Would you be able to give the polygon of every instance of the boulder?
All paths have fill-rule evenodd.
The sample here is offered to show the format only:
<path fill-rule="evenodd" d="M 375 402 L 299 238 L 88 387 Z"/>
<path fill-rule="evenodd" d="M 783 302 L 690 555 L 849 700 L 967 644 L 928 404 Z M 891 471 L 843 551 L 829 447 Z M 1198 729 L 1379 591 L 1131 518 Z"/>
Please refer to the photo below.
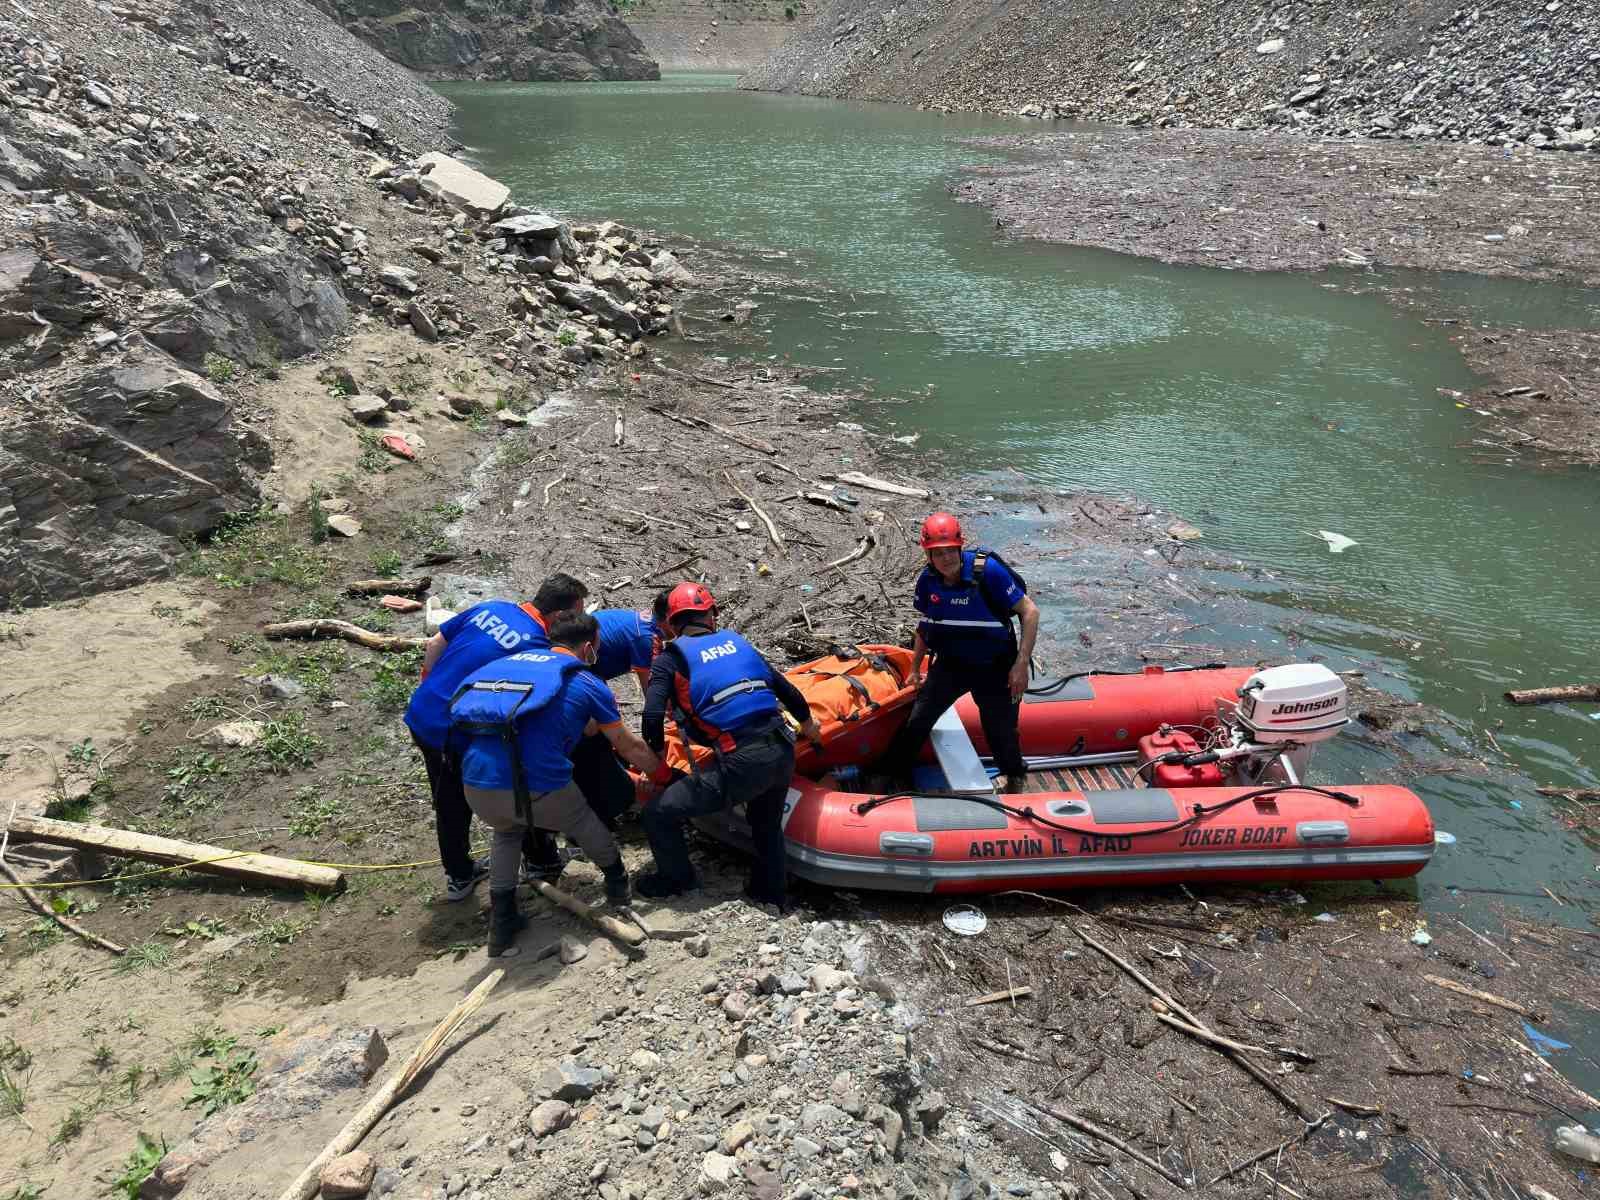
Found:
<path fill-rule="evenodd" d="M 453 157 L 439 152 L 424 154 L 416 162 L 420 189 L 424 193 L 474 217 L 485 218 L 497 212 L 510 196 L 509 188 Z"/>
<path fill-rule="evenodd" d="M 430 342 L 438 341 L 440 336 L 438 328 L 432 317 L 423 306 L 413 299 L 407 307 L 407 318 L 414 332 L 423 339 Z"/>
<path fill-rule="evenodd" d="M 705 1155 L 700 1168 L 698 1186 L 703 1193 L 709 1195 L 730 1189 L 740 1176 L 739 1159 L 713 1151 Z"/>
<path fill-rule="evenodd" d="M 601 1071 L 592 1067 L 582 1065 L 571 1059 L 566 1059 L 547 1069 L 538 1081 L 539 1092 L 547 1098 L 564 1101 L 588 1099 L 603 1085 L 604 1077 Z"/>
<path fill-rule="evenodd" d="M 649 268 L 658 280 L 679 287 L 693 287 L 697 282 L 695 277 L 677 258 L 671 251 L 663 250 L 649 260 Z"/>
<path fill-rule="evenodd" d="M 507 218 L 497 221 L 489 228 L 493 234 L 510 239 L 533 238 L 549 239 L 558 237 L 563 222 L 545 213 L 532 213 Z"/>
<path fill-rule="evenodd" d="M 389 403 L 380 396 L 358 394 L 347 398 L 346 403 L 347 410 L 356 420 L 367 423 L 375 422 L 389 411 Z"/>
<path fill-rule="evenodd" d="M 571 284 L 553 280 L 550 285 L 555 295 L 567 306 L 592 313 L 625 337 L 630 339 L 638 337 L 642 331 L 638 318 L 602 288 L 584 284 Z"/>
<path fill-rule="evenodd" d="M 105 315 L 107 308 L 105 298 L 92 284 L 71 270 L 47 260 L 30 246 L 14 245 L 0 251 L 0 341 L 34 335 L 48 323 L 76 329 Z"/>
<path fill-rule="evenodd" d="M 1272 55 L 1281 52 L 1285 47 L 1285 38 L 1275 37 L 1264 41 L 1257 46 L 1256 52 L 1261 55 Z"/>
<path fill-rule="evenodd" d="M 72 369 L 37 404 L 0 413 L 0 604 L 62 599 L 130 585 L 168 572 L 185 551 L 182 539 L 215 529 L 229 513 L 253 508 L 259 501 L 257 474 L 270 464 L 270 449 L 261 435 L 236 423 L 227 402 L 209 383 L 135 337 L 122 360 Z"/>
<path fill-rule="evenodd" d="M 376 1164 L 369 1154 L 360 1150 L 354 1150 L 330 1161 L 319 1174 L 322 1200 L 357 1200 L 366 1195 L 372 1186 L 376 1172 Z"/>
<path fill-rule="evenodd" d="M 564 1101 L 552 1099 L 542 1103 L 530 1112 L 527 1122 L 530 1132 L 537 1138 L 542 1139 L 570 1126 L 576 1118 L 572 1106 Z"/>
<path fill-rule="evenodd" d="M 399 264 L 385 261 L 378 266 L 377 277 L 380 282 L 394 291 L 408 297 L 415 295 L 420 289 L 420 283 L 416 272 Z"/>
<path fill-rule="evenodd" d="M 374 1026 L 340 1030 L 323 1025 L 292 1039 L 280 1034 L 264 1054 L 257 1075 L 257 1091 L 240 1104 L 221 1110 L 201 1121 L 190 1135 L 164 1156 L 140 1188 L 140 1200 L 169 1200 L 195 1179 L 195 1172 L 240 1146 L 270 1135 L 274 1127 L 315 1113 L 341 1092 L 362 1089 L 387 1059 L 387 1047 Z"/>

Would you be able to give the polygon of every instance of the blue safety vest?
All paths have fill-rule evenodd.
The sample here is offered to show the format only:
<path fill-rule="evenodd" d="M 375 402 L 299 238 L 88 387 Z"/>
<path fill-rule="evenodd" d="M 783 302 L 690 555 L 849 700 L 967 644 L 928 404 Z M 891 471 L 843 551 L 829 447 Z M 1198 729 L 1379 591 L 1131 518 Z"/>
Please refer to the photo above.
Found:
<path fill-rule="evenodd" d="M 423 744 L 436 749 L 444 746 L 450 725 L 449 706 L 462 681 L 485 664 L 514 652 L 548 648 L 549 644 L 543 621 L 521 605 L 505 600 L 488 600 L 458 614 L 440 628 L 448 643 L 425 680 L 420 682 L 409 702 L 403 721 Z"/>
<path fill-rule="evenodd" d="M 781 706 L 769 683 L 771 668 L 761 654 L 743 636 L 726 630 L 713 633 L 679 638 L 672 643 L 682 658 L 685 670 L 676 677 L 677 702 L 705 741 L 724 751 L 733 749 L 739 732 L 770 721 Z"/>
<path fill-rule="evenodd" d="M 1010 605 L 1003 604 L 994 594 L 1005 586 L 995 569 L 997 565 L 1005 572 L 1003 580 L 1014 581 L 1024 595 L 1022 582 L 990 551 L 975 548 L 963 551 L 961 577 L 955 585 L 948 584 L 932 566 L 924 569 L 916 584 L 915 607 L 922 617 L 923 638 L 933 652 L 973 662 L 988 661 L 1016 648 Z M 988 556 L 982 584 L 974 579 L 974 564 L 979 552 Z"/>
<path fill-rule="evenodd" d="M 472 673 L 461 685 L 450 702 L 450 749 L 464 756 L 470 748 L 477 760 L 479 785 L 505 787 L 515 790 L 519 812 L 526 820 L 526 809 L 531 801 L 518 739 L 528 721 L 560 696 L 569 678 L 586 665 L 572 655 L 542 649 L 505 656 Z"/>

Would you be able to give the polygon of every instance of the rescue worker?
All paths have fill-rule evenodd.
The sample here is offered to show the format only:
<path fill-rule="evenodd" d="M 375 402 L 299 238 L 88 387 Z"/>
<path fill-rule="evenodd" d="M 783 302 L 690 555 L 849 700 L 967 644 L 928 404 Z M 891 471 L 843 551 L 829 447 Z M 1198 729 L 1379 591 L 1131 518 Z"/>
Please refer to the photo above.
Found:
<path fill-rule="evenodd" d="M 588 588 L 570 575 L 557 573 L 544 580 L 531 603 L 491 600 L 476 605 L 447 620 L 425 645 L 421 676 L 403 718 L 423 758 L 435 812 L 437 841 L 446 878 L 446 901 L 465 900 L 488 871 L 487 863 L 470 858 L 469 831 L 472 814 L 463 796 L 459 764 L 446 748 L 450 699 L 464 678 L 486 663 L 521 650 L 548 647 L 548 623 L 562 614 L 581 611 Z M 530 874 L 558 877 L 562 866 L 553 838 L 547 835 L 531 840 L 527 848 Z"/>
<path fill-rule="evenodd" d="M 668 592 L 664 589 L 655 599 L 651 610 L 601 609 L 592 613 L 599 625 L 599 649 L 592 670 L 608 683 L 632 671 L 644 691 L 648 684 L 651 663 L 661 643 L 656 629 L 664 616 Z M 635 787 L 606 738 L 598 735 L 582 738 L 572 756 L 576 778 L 586 798 L 609 828 L 615 831 L 619 819 L 635 800 Z"/>
<path fill-rule="evenodd" d="M 919 689 L 911 714 L 884 757 L 885 768 L 898 777 L 907 778 L 937 719 L 963 694 L 972 693 L 992 758 L 1004 775 L 1007 793 L 1026 790 L 1026 770 L 1018 739 L 1019 707 L 1028 686 L 1030 661 L 1041 616 L 1020 578 L 996 555 L 981 548 L 968 549 L 957 517 L 937 511 L 923 522 L 920 541 L 929 561 L 916 582 L 914 605 L 921 617 L 914 639 L 910 683 Z M 923 664 L 931 652 L 934 660 L 924 679 Z M 1021 627 L 1020 644 L 1011 620 L 1015 615 Z"/>
<path fill-rule="evenodd" d="M 659 755 L 665 744 L 664 724 L 670 708 L 685 736 L 712 748 L 714 761 L 677 780 L 642 808 L 640 820 L 654 855 L 654 870 L 637 878 L 638 892 L 655 900 L 683 893 L 700 886 L 688 853 L 684 827 L 690 818 L 745 803 L 755 856 L 745 894 L 755 901 L 784 907 L 786 901 L 785 854 L 781 815 L 794 768 L 794 738 L 783 718 L 785 708 L 809 739 L 821 738 L 805 697 L 739 633 L 718 630 L 716 603 L 708 587 L 687 581 L 674 587 L 667 598 L 662 632 L 665 643 L 653 663 L 642 716 L 643 740 Z"/>
<path fill-rule="evenodd" d="M 465 677 L 452 699 L 449 744 L 459 755 L 466 803 L 494 832 L 490 863 L 491 907 L 488 956 L 515 955 L 515 935 L 524 924 L 517 900 L 518 862 L 524 837 L 530 827 L 566 833 L 604 874 L 607 900 L 616 906 L 628 903 L 629 881 L 617 842 L 575 783 L 571 753 L 582 737 L 599 733 L 629 762 L 661 785 L 672 776 L 657 754 L 623 725 L 612 690 L 585 666 L 593 665 L 598 652 L 599 627 L 594 617 L 581 612 L 564 614 L 550 623 L 548 649 L 525 650 L 494 660 Z"/>

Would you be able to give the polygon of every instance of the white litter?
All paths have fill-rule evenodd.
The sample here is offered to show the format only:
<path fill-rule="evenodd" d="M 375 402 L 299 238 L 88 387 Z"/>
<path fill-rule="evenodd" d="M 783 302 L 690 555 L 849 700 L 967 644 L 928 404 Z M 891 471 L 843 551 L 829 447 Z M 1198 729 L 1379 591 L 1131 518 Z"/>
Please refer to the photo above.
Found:
<path fill-rule="evenodd" d="M 943 923 L 948 930 L 963 936 L 976 936 L 985 930 L 988 924 L 986 915 L 974 906 L 969 904 L 958 904 L 947 909 L 943 915 Z"/>
<path fill-rule="evenodd" d="M 1341 553 L 1352 546 L 1359 544 L 1353 539 L 1341 534 L 1324 530 L 1318 530 L 1313 536 L 1319 537 L 1327 543 L 1331 553 Z"/>

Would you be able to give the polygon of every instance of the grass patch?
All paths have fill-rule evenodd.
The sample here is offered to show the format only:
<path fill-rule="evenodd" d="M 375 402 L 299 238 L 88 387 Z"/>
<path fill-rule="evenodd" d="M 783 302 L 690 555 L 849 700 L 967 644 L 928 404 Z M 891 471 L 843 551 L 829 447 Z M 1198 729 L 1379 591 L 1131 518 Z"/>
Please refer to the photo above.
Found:
<path fill-rule="evenodd" d="M 307 700 L 322 705 L 335 697 L 335 676 L 349 668 L 350 659 L 342 648 L 332 643 L 323 643 L 306 649 L 291 652 L 263 643 L 260 655 L 252 664 L 251 674 L 284 674 L 302 685 L 306 690 Z"/>
<path fill-rule="evenodd" d="M 316 591 L 324 582 L 332 566 L 328 557 L 312 546 L 306 545 L 288 519 L 265 507 L 229 516 L 186 565 L 192 574 L 208 576 L 220 585 L 232 589 L 247 589 L 266 583 L 278 583 L 303 591 Z"/>
<path fill-rule="evenodd" d="M 406 707 L 415 688 L 421 665 L 423 652 L 419 649 L 389 655 L 379 661 L 373 680 L 362 695 L 383 712 L 399 712 Z"/>
<path fill-rule="evenodd" d="M 387 633 L 392 632 L 395 626 L 395 615 L 387 609 L 380 608 L 358 615 L 352 621 L 359 627 L 377 633 Z"/>
<path fill-rule="evenodd" d="M 12 1038 L 8 1037 L 0 1042 L 0 1120 L 21 1116 L 26 1107 L 26 1097 L 22 1075 L 32 1064 L 32 1055 Z"/>
<path fill-rule="evenodd" d="M 215 384 L 224 384 L 232 380 L 237 372 L 236 364 L 230 359 L 222 355 L 212 352 L 205 355 L 203 361 L 204 370 L 208 379 Z"/>
<path fill-rule="evenodd" d="M 74 1140 L 82 1134 L 92 1113 L 82 1106 L 75 1105 L 62 1117 L 50 1139 L 51 1146 L 60 1146 Z"/>
<path fill-rule="evenodd" d="M 40 920 L 30 925 L 24 933 L 24 940 L 28 953 L 37 953 L 61 942 L 64 937 L 64 930 L 53 920 L 41 918 Z"/>
<path fill-rule="evenodd" d="M 141 1184 L 150 1176 L 161 1159 L 168 1152 L 164 1137 L 152 1138 L 141 1131 L 136 1137 L 135 1147 L 125 1162 L 122 1174 L 111 1183 L 110 1191 L 129 1200 L 139 1200 Z"/>
<path fill-rule="evenodd" d="M 383 578 L 398 577 L 404 569 L 404 559 L 399 553 L 391 550 L 375 554 L 371 560 L 372 566 L 376 575 Z"/>
<path fill-rule="evenodd" d="M 330 593 L 319 593 L 284 609 L 283 615 L 287 620 L 304 619 L 327 619 L 339 617 L 341 604 L 339 598 Z"/>
<path fill-rule="evenodd" d="M 114 960 L 112 969 L 119 974 L 135 974 L 148 969 L 165 967 L 171 960 L 173 955 L 173 948 L 168 944 L 152 939 L 141 944 L 129 947 L 125 954 Z"/>
<path fill-rule="evenodd" d="M 308 786 L 297 789 L 288 814 L 290 832 L 301 837 L 315 837 L 328 825 L 343 815 L 345 810 L 344 801 L 337 797 L 320 794 L 318 788 Z"/>
<path fill-rule="evenodd" d="M 164 772 L 166 780 L 161 800 L 163 806 L 177 808 L 187 815 L 211 808 L 215 801 L 204 789 L 210 781 L 225 777 L 228 773 L 227 763 L 222 757 L 208 751 L 179 749 L 173 756 Z"/>
<path fill-rule="evenodd" d="M 260 740 L 254 748 L 256 756 L 265 761 L 269 770 L 277 774 L 285 774 L 297 769 L 308 768 L 315 763 L 323 747 L 323 741 L 306 727 L 305 715 L 297 711 L 291 711 L 265 724 Z"/>

